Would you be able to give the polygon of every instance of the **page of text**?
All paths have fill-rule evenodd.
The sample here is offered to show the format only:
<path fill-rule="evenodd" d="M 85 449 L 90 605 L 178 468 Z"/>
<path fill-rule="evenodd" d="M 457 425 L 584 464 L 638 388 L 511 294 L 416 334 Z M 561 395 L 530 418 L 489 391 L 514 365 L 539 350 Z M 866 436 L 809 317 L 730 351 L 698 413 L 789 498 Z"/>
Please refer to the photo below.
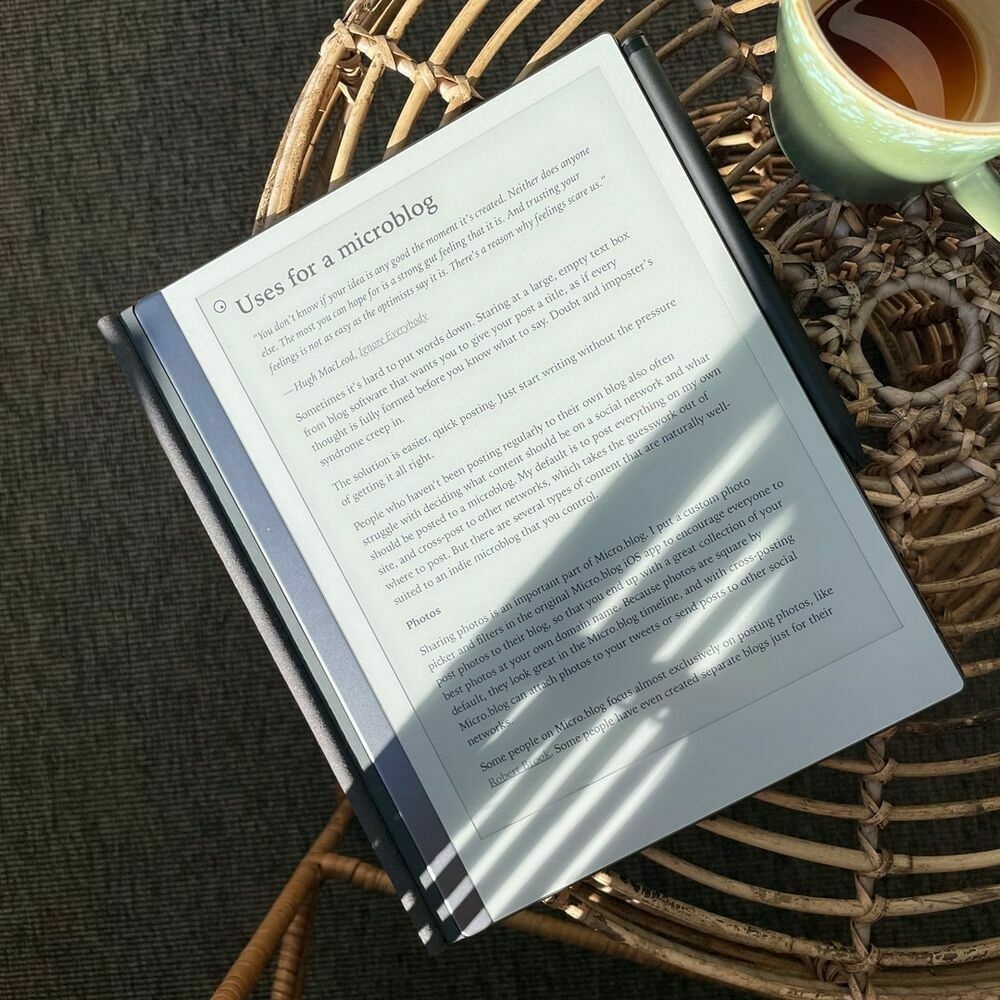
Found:
<path fill-rule="evenodd" d="M 480 835 L 485 836 L 894 631 L 899 623 L 790 422 L 746 333 L 759 315 L 732 315 L 599 71 L 595 70 L 200 298 L 202 311 L 367 618 L 411 708 L 399 731 L 425 733 Z"/>

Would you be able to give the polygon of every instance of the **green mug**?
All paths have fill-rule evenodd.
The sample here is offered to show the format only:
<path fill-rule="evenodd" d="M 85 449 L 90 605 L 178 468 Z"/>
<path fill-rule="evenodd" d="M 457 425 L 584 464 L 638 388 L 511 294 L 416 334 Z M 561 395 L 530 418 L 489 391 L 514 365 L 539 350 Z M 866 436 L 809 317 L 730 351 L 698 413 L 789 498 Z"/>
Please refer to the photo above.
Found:
<path fill-rule="evenodd" d="M 988 161 L 1000 154 L 1000 0 L 949 0 L 961 12 L 978 45 L 985 77 L 980 83 L 977 104 L 968 120 L 957 121 L 925 115 L 893 101 L 865 82 L 839 57 L 821 29 L 817 16 L 828 0 L 780 0 L 778 42 L 771 113 L 773 129 L 785 154 L 803 176 L 833 196 L 857 202 L 900 202 L 918 194 L 926 186 L 943 183 L 958 202 L 995 237 L 1000 238 L 1000 178 Z"/>

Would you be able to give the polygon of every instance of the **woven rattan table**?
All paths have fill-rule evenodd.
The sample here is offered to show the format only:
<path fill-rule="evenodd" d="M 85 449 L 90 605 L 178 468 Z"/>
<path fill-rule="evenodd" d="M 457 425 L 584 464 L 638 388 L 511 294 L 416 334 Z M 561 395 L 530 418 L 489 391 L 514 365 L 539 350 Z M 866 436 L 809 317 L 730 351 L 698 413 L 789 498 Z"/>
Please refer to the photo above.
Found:
<path fill-rule="evenodd" d="M 930 716 L 910 721 L 767 791 L 548 900 L 549 912 L 523 912 L 506 922 L 525 931 L 768 996 L 817 1000 L 888 997 L 1000 998 L 1000 885 L 990 881 L 1000 863 L 1000 758 L 995 739 L 1000 613 L 1000 391 L 1000 248 L 937 189 L 902 206 L 858 206 L 833 200 L 805 184 L 781 156 L 767 121 L 775 0 L 655 0 L 646 7 L 587 0 L 574 9 L 544 0 L 466 2 L 430 53 L 409 53 L 405 31 L 422 12 L 423 0 L 374 0 L 353 4 L 335 24 L 291 114 L 260 203 L 258 229 L 352 175 L 366 151 L 388 155 L 513 81 L 490 74 L 516 43 L 531 54 L 520 76 L 612 22 L 619 37 L 644 29 L 675 79 L 689 46 L 717 46 L 715 68 L 682 84 L 682 99 L 868 443 L 861 485 L 964 665 L 967 692 Z M 244 998 L 275 953 L 274 998 L 301 997 L 306 945 L 323 880 L 336 879 L 388 894 L 393 889 L 382 870 L 334 851 L 352 815 L 343 800 L 219 989 L 217 997 Z M 724 839 L 732 865 L 725 872 L 701 865 L 695 836 Z M 913 829 L 927 826 L 956 852 L 913 853 Z M 772 859 L 772 884 L 755 884 L 741 869 L 762 852 Z M 967 936 L 942 935 L 941 913 Z M 395 118 L 390 133 L 375 135 L 373 122 Z M 824 797 L 839 777 L 839 799 Z"/>

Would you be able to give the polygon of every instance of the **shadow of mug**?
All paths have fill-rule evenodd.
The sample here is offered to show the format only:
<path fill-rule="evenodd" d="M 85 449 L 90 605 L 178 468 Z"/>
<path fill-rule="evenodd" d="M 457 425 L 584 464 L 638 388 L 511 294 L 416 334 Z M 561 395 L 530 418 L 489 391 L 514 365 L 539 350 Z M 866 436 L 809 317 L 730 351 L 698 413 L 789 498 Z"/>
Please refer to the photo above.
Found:
<path fill-rule="evenodd" d="M 782 0 L 779 15 L 778 46 L 771 113 L 773 129 L 785 154 L 801 174 L 818 187 L 839 198 L 863 203 L 903 201 L 916 195 L 926 186 L 943 183 L 954 197 L 980 224 L 1000 239 L 1000 178 L 989 162 L 1000 153 L 1000 4 L 995 0 L 949 0 L 961 14 L 973 36 L 981 66 L 976 102 L 968 120 L 953 120 L 921 113 L 894 101 L 866 82 L 838 54 L 820 26 L 819 15 L 828 0 Z M 866 15 L 863 8 L 855 13 L 860 21 L 870 21 L 873 31 L 879 19 Z"/>

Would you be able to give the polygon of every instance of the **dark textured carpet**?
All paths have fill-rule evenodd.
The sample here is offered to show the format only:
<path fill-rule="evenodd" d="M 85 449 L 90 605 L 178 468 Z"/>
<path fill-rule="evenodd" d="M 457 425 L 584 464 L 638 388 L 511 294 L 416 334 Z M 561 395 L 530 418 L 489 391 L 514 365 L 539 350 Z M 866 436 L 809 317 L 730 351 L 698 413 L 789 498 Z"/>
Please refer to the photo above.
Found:
<path fill-rule="evenodd" d="M 328 770 L 93 326 L 97 316 L 166 283 L 245 237 L 283 123 L 337 8 L 312 0 L 281 3 L 177 2 L 88 3 L 5 0 L 0 11 L 0 775 L 0 1000 L 48 998 L 205 997 L 217 983 L 325 819 L 331 802 Z M 497 929 L 434 960 L 424 956 L 397 902 L 333 885 L 324 899 L 307 994 L 311 997 L 634 997 L 675 993 L 708 998 L 734 995 Z M 755 882 L 775 883 L 775 858 L 746 856 L 690 832 L 684 851 L 701 864 L 743 868 Z M 981 936 L 995 916 L 979 909 L 931 926 L 929 940 Z M 426 53 L 453 4 L 431 2 L 432 12 L 415 23 L 407 45 Z M 976 841 L 1000 842 L 996 821 L 986 816 L 963 830 Z M 511 63 L 523 62 L 541 35 L 537 26 L 518 37 Z M 841 876 L 811 891 L 849 894 L 849 881 Z M 597 27 L 615 27 L 624 20 L 621 3 L 614 8 Z M 850 799 L 851 783 L 842 783 L 825 795 Z M 366 851 L 356 831 L 347 849 Z M 956 845 L 937 842 L 922 849 L 948 851 Z M 685 0 L 669 17 L 688 17 Z M 981 792 L 992 778 L 971 782 Z"/>

